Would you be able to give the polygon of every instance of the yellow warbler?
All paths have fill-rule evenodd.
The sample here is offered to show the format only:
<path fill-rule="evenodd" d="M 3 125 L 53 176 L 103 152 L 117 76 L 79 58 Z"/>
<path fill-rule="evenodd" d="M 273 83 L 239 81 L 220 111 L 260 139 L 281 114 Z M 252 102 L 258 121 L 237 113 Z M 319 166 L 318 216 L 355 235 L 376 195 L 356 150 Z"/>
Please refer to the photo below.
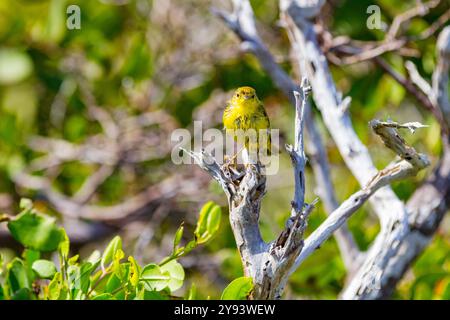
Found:
<path fill-rule="evenodd" d="M 255 150 L 259 150 L 260 144 L 260 130 L 266 130 L 267 135 L 266 144 L 261 146 L 263 154 L 270 155 L 271 141 L 269 132 L 270 130 L 270 122 L 262 103 L 258 98 L 255 90 L 251 87 L 245 86 L 237 89 L 224 111 L 223 120 L 224 127 L 229 133 L 231 129 L 236 140 L 238 138 L 236 130 L 242 130 L 244 133 L 251 129 L 255 130 L 257 142 L 256 146 L 250 144 L 250 140 L 246 134 L 244 144 L 246 149 Z"/>

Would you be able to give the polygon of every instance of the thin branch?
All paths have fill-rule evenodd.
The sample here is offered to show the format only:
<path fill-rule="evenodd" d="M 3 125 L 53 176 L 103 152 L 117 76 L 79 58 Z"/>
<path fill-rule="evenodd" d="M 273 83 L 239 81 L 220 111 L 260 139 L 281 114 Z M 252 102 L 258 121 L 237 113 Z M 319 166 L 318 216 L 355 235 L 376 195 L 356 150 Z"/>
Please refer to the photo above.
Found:
<path fill-rule="evenodd" d="M 433 94 L 432 89 L 430 85 L 420 74 L 417 69 L 416 65 L 410 61 L 406 61 L 405 63 L 405 67 L 408 72 L 409 77 L 411 80 L 425 95 L 430 96 Z"/>
<path fill-rule="evenodd" d="M 412 82 L 405 78 L 391 67 L 386 61 L 379 57 L 374 59 L 374 60 L 378 66 L 379 66 L 395 80 L 401 85 L 419 102 L 421 106 L 432 113 L 441 126 L 442 130 L 446 131 L 448 130 L 448 126 L 444 119 L 440 109 L 433 103 L 432 98 L 422 91 L 417 89 Z M 425 84 L 421 83 L 422 87 Z M 417 81 L 418 79 L 414 80 Z"/>
<path fill-rule="evenodd" d="M 107 165 L 103 165 L 86 179 L 83 184 L 76 193 L 73 197 L 73 200 L 78 203 L 83 204 L 87 203 L 94 195 L 98 189 L 106 180 L 108 178 L 112 175 L 116 166 Z"/>
<path fill-rule="evenodd" d="M 443 26 L 450 20 L 450 9 L 443 14 L 434 22 L 426 29 L 420 33 L 417 37 L 411 37 L 411 41 L 425 40 L 426 39 L 430 37 L 434 34 Z"/>
<path fill-rule="evenodd" d="M 387 34 L 386 39 L 389 41 L 395 39 L 400 29 L 401 25 L 414 18 L 419 16 L 423 16 L 427 14 L 431 9 L 436 7 L 440 2 L 440 0 L 432 0 L 425 3 L 420 3 L 415 7 L 410 9 L 395 17 Z"/>

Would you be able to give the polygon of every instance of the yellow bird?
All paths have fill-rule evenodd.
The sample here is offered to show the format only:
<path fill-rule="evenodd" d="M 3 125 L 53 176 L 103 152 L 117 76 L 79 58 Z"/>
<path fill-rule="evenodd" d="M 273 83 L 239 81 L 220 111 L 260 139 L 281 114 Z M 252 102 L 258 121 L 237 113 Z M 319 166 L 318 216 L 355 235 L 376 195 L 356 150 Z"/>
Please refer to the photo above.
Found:
<path fill-rule="evenodd" d="M 244 145 L 246 149 L 255 150 L 259 153 L 260 141 L 260 130 L 267 130 L 267 142 L 261 151 L 266 155 L 270 155 L 271 148 L 270 129 L 270 122 L 266 112 L 262 103 L 258 98 L 255 90 L 251 87 L 245 86 L 237 89 L 225 109 L 223 116 L 223 123 L 227 133 L 231 130 L 237 130 L 241 129 L 244 133 L 251 129 L 255 130 L 256 134 L 257 142 L 256 146 L 250 145 L 248 136 L 246 134 Z M 232 131 L 235 139 L 238 138 L 236 131 Z"/>

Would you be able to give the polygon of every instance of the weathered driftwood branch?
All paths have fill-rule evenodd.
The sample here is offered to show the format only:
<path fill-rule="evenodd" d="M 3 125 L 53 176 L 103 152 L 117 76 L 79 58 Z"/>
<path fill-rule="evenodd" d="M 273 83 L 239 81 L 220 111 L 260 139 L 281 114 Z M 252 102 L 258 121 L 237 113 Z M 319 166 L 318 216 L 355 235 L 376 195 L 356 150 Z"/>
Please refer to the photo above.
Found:
<path fill-rule="evenodd" d="M 302 17 L 301 12 L 308 1 L 296 0 L 298 1 L 281 0 L 280 5 L 289 29 L 294 36 L 295 43 L 292 48 L 297 48 L 300 65 L 307 65 L 304 71 L 310 78 L 316 103 L 323 116 L 323 120 L 347 165 L 362 187 L 369 182 L 372 176 L 377 173 L 367 149 L 358 138 L 351 124 L 349 114 L 341 110 L 342 103 L 341 94 L 337 90 L 328 67 L 328 63 L 319 45 L 315 29 L 310 19 Z M 408 215 L 404 204 L 400 201 L 389 186 L 379 189 L 369 200 L 380 221 L 381 231 L 372 245 L 365 255 L 363 263 L 353 278 L 358 277 L 371 284 L 368 291 L 373 292 L 379 285 L 380 275 L 392 256 L 396 255 L 398 247 L 389 245 L 397 243 L 409 230 L 407 222 Z M 352 280 L 349 285 L 355 282 Z"/>
<path fill-rule="evenodd" d="M 303 249 L 296 261 L 291 273 L 295 271 L 302 262 L 327 239 L 358 209 L 364 204 L 366 200 L 382 187 L 390 184 L 390 183 L 416 175 L 418 171 L 428 166 L 429 162 L 425 155 L 417 153 L 412 147 L 408 146 L 398 133 L 396 129 L 401 128 L 406 128 L 414 130 L 423 126 L 418 123 L 408 123 L 401 125 L 394 122 L 381 122 L 377 120 L 372 120 L 371 126 L 375 133 L 381 137 L 385 145 L 396 153 L 402 160 L 389 165 L 384 169 L 378 172 L 368 183 L 364 188 L 354 194 L 345 201 L 305 240 L 305 244 Z"/>
<path fill-rule="evenodd" d="M 297 56 L 299 60 L 299 66 L 304 65 L 306 70 L 300 71 L 306 73 L 311 83 L 313 90 L 313 96 L 317 106 L 323 115 L 323 119 L 345 162 L 360 184 L 364 186 L 377 172 L 367 149 L 357 136 L 352 126 L 350 116 L 347 112 L 343 112 L 343 100 L 341 94 L 337 90 L 333 80 L 325 57 L 319 45 L 313 25 L 311 21 L 303 17 L 301 13 L 306 5 L 310 9 L 311 1 L 297 1 L 281 0 L 280 4 L 287 26 L 294 37 L 293 47 L 298 49 Z M 392 209 L 391 201 L 396 202 L 399 208 L 404 207 L 388 186 L 378 192 L 375 199 L 370 202 L 379 216 L 382 224 L 389 218 L 385 212 L 387 208 Z M 318 0 L 317 5 L 324 4 Z"/>
<path fill-rule="evenodd" d="M 233 11 L 231 14 L 214 8 L 213 12 L 224 21 L 227 25 L 241 40 L 243 49 L 249 51 L 255 55 L 264 69 L 271 78 L 275 84 L 285 95 L 294 107 L 296 100 L 293 94 L 299 88 L 294 82 L 276 62 L 274 58 L 259 36 L 256 29 L 254 13 L 248 0 L 233 0 Z M 307 103 L 304 111 L 305 125 L 309 139 L 306 150 L 310 158 L 317 186 L 318 195 L 320 196 L 325 206 L 327 214 L 333 212 L 338 206 L 332 182 L 330 176 L 329 171 L 328 157 L 310 108 L 309 103 Z M 353 269 L 356 265 L 360 252 L 351 234 L 346 225 L 343 225 L 335 234 L 344 262 L 348 268 Z"/>
<path fill-rule="evenodd" d="M 300 92 L 296 92 L 295 142 L 294 147 L 290 146 L 286 147 L 291 156 L 295 174 L 295 186 L 294 199 L 292 203 L 292 213 L 287 222 L 285 228 L 276 240 L 269 244 L 265 243 L 261 236 L 259 226 L 259 218 L 262 199 L 265 193 L 266 180 L 262 172 L 260 164 L 247 164 L 244 172 L 236 172 L 220 166 L 212 156 L 205 152 L 184 151 L 193 158 L 198 165 L 212 176 L 221 186 L 228 198 L 230 223 L 241 258 L 245 274 L 253 278 L 254 288 L 252 296 L 255 299 L 273 299 L 281 297 L 282 292 L 289 276 L 288 272 L 294 263 L 303 246 L 303 234 L 306 228 L 308 216 L 314 205 L 304 205 L 305 184 L 304 171 L 306 161 L 303 149 L 303 125 L 306 102 L 310 88 L 304 79 Z"/>
<path fill-rule="evenodd" d="M 241 257 L 245 275 L 252 277 L 255 286 L 253 294 L 253 299 L 269 299 L 280 298 L 289 277 L 307 257 L 344 224 L 346 220 L 370 198 L 377 190 L 395 181 L 416 175 L 418 171 L 429 165 L 429 161 L 425 155 L 418 153 L 401 138 L 396 129 L 407 128 L 412 131 L 423 126 L 418 123 L 407 123 L 402 125 L 392 122 L 382 122 L 375 120 L 371 122 L 371 127 L 382 139 L 386 146 L 394 151 L 402 160 L 389 165 L 374 176 L 364 188 L 353 195 L 340 206 L 303 242 L 303 235 L 307 225 L 307 219 L 314 205 L 303 205 L 305 188 L 304 175 L 305 156 L 302 149 L 303 143 L 302 110 L 305 106 L 305 100 L 309 91 L 309 87 L 303 87 L 303 96 L 296 92 L 297 102 L 296 106 L 295 131 L 296 141 L 294 147 L 287 145 L 287 149 L 291 156 L 294 169 L 295 181 L 295 189 L 291 215 L 286 224 L 285 228 L 276 240 L 267 245 L 262 239 L 259 228 L 259 220 L 261 201 L 265 191 L 265 178 L 261 173 L 259 164 L 248 166 L 241 181 L 241 173 L 235 177 L 218 164 L 212 156 L 204 152 L 198 152 L 186 151 L 195 161 L 202 168 L 218 181 L 228 198 L 230 211 L 230 222 Z"/>
<path fill-rule="evenodd" d="M 450 57 L 450 25 L 441 32 L 438 38 L 437 45 L 438 56 L 437 65 L 433 74 L 433 82 L 432 86 L 433 98 L 434 102 L 441 110 L 443 114 L 448 126 L 450 127 L 450 107 L 448 87 L 449 81 Z"/>
<path fill-rule="evenodd" d="M 443 142 L 444 146 L 444 155 L 432 174 L 421 187 L 417 189 L 407 204 L 408 220 L 408 232 L 396 239 L 384 241 L 377 237 L 374 246 L 385 248 L 385 250 L 373 250 L 375 259 L 366 262 L 342 293 L 342 297 L 346 299 L 372 299 L 389 297 L 396 285 L 412 262 L 427 246 L 449 206 L 450 192 L 450 158 L 448 142 L 448 136 L 444 136 Z M 449 98 L 447 90 L 448 82 L 448 67 L 450 60 L 449 50 L 450 46 L 450 27 L 446 27 L 439 36 L 437 44 L 438 58 L 438 64 L 433 75 L 433 91 L 432 100 L 444 115 L 445 121 L 449 123 L 449 116 L 445 109 Z M 375 273 L 378 281 L 372 281 L 366 275 Z M 381 271 L 373 261 L 384 261 Z M 390 252 L 396 252 L 393 254 L 385 254 Z"/>
<path fill-rule="evenodd" d="M 336 89 L 324 55 L 320 48 L 311 20 L 319 13 L 324 1 L 280 0 L 281 11 L 290 36 L 293 48 L 297 55 L 302 74 L 306 73 L 311 81 L 316 104 L 322 113 L 324 120 L 346 163 L 361 185 L 366 187 L 379 178 L 366 147 L 361 143 L 353 129 L 347 111 L 350 102 L 349 98 L 342 99 L 341 94 Z M 377 298 L 382 297 L 392 280 L 390 276 L 395 274 L 393 283 L 399 280 L 406 267 L 393 270 L 390 274 L 384 271 L 391 269 L 392 263 L 403 266 L 411 262 L 415 255 L 402 261 L 401 257 L 406 256 L 402 250 L 403 245 L 413 246 L 406 239 L 415 232 L 414 226 L 408 225 L 408 212 L 403 203 L 395 196 L 390 187 L 386 185 L 369 198 L 381 222 L 381 231 L 368 252 L 361 254 L 354 244 L 351 234 L 343 233 L 337 239 L 345 261 L 353 255 L 353 261 L 363 261 L 359 263 L 354 263 L 352 268 L 346 263 L 349 271 L 359 269 L 344 292 L 342 297 L 352 299 Z M 243 48 L 254 53 L 279 88 L 285 92 L 292 102 L 292 83 L 287 75 L 278 67 L 256 32 L 253 13 L 247 0 L 234 0 L 234 14 L 217 13 L 241 39 L 244 43 Z M 334 194 L 329 175 L 328 163 L 323 164 L 316 155 L 324 155 L 323 143 L 314 149 L 315 143 L 307 142 L 312 155 L 311 162 L 319 188 L 328 212 L 339 210 Z M 309 114 L 305 114 L 309 137 L 313 142 L 318 136 L 317 130 L 311 130 Z M 397 179 L 412 174 L 414 170 L 405 165 Z M 299 256 L 300 263 L 309 254 L 305 248 Z M 446 167 L 444 161 L 435 172 L 445 172 Z M 439 24 L 433 24 L 433 34 L 441 24 L 445 17 L 439 20 Z M 429 210 L 446 210 L 440 201 L 441 205 Z M 352 255 L 348 254 L 353 250 L 345 250 L 346 244 L 356 252 Z M 444 177 L 436 183 L 442 185 L 446 181 Z M 417 246 L 416 253 L 420 252 L 424 246 Z M 313 238 L 307 240 L 308 246 L 315 247 L 309 243 Z M 348 288 L 357 288 L 359 283 L 360 287 L 355 291 Z M 374 184 L 377 188 L 382 187 L 383 185 Z M 249 25 L 254 27 L 246 32 Z M 336 230 L 338 235 L 343 228 Z M 386 128 L 392 125 L 384 123 Z M 434 179 L 429 183 L 434 186 Z M 280 84 L 288 84 L 283 88 Z M 245 44 L 250 41 L 253 45 Z"/>

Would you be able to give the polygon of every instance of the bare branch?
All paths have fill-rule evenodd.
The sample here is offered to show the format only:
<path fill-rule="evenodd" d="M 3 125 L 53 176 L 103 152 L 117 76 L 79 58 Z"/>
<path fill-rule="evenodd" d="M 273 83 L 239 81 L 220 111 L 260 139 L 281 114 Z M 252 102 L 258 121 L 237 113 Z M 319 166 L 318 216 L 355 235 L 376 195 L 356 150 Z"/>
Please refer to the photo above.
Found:
<path fill-rule="evenodd" d="M 115 166 L 107 165 L 103 165 L 89 177 L 85 181 L 78 191 L 73 197 L 73 200 L 81 204 L 84 204 L 90 200 L 94 195 L 97 190 L 103 182 L 105 182 L 107 178 L 111 176 L 114 171 Z"/>
<path fill-rule="evenodd" d="M 444 156 L 433 173 L 427 180 L 425 184 L 417 190 L 408 202 L 407 210 L 408 216 L 406 232 L 392 232 L 388 229 L 382 230 L 372 246 L 366 259 L 358 272 L 342 293 L 343 299 L 378 299 L 388 297 L 393 291 L 395 286 L 414 259 L 425 247 L 429 242 L 433 234 L 436 230 L 444 214 L 448 208 L 448 204 L 450 185 L 450 165 L 449 148 L 446 140 L 444 140 Z M 448 26 L 439 37 L 443 42 L 438 43 L 438 50 L 440 57 L 445 56 L 446 41 L 448 46 Z M 434 90 L 440 86 L 435 84 L 445 82 L 445 77 L 434 77 Z M 434 103 L 442 110 L 437 99 L 433 98 Z M 444 103 L 448 102 L 448 96 L 444 96 Z M 420 162 L 420 156 L 415 159 Z M 448 116 L 446 120 L 448 124 Z"/>
<path fill-rule="evenodd" d="M 433 74 L 433 83 L 432 87 L 433 91 L 433 96 L 435 100 L 436 105 L 440 108 L 449 127 L 450 127 L 450 107 L 448 87 L 449 80 L 450 58 L 450 25 L 441 32 L 438 38 L 437 42 L 438 60 L 437 65 Z"/>
<path fill-rule="evenodd" d="M 291 218 L 297 215 L 302 211 L 304 203 L 305 185 L 305 181 L 304 170 L 306 162 L 306 158 L 304 152 L 303 132 L 304 114 L 306 106 L 306 102 L 311 89 L 308 84 L 305 77 L 302 81 L 302 94 L 296 91 L 294 95 L 296 99 L 295 128 L 295 143 L 293 148 L 290 144 L 285 146 L 291 158 L 294 169 L 295 187 L 294 198 L 292 202 L 292 209 Z"/>
<path fill-rule="evenodd" d="M 421 76 L 416 67 L 415 64 L 410 61 L 406 61 L 405 64 L 405 68 L 407 69 L 409 76 L 411 80 L 418 88 L 422 90 L 422 92 L 428 96 L 432 96 L 432 89 L 429 83 Z"/>
<path fill-rule="evenodd" d="M 379 66 L 388 74 L 395 80 L 405 88 L 420 104 L 424 108 L 432 113 L 441 126 L 441 127 L 444 132 L 448 131 L 448 126 L 444 119 L 440 109 L 436 105 L 433 101 L 432 96 L 424 92 L 419 90 L 414 86 L 412 82 L 405 78 L 391 67 L 387 62 L 380 57 L 374 58 L 374 60 L 378 66 Z M 417 77 L 414 81 L 418 81 Z M 423 87 L 424 85 L 422 82 L 421 84 Z"/>
<path fill-rule="evenodd" d="M 388 41 L 395 39 L 402 24 L 418 16 L 423 16 L 427 14 L 431 9 L 436 7 L 440 2 L 440 0 L 432 0 L 425 3 L 420 3 L 415 7 L 406 11 L 399 15 L 395 17 L 386 37 Z"/>

